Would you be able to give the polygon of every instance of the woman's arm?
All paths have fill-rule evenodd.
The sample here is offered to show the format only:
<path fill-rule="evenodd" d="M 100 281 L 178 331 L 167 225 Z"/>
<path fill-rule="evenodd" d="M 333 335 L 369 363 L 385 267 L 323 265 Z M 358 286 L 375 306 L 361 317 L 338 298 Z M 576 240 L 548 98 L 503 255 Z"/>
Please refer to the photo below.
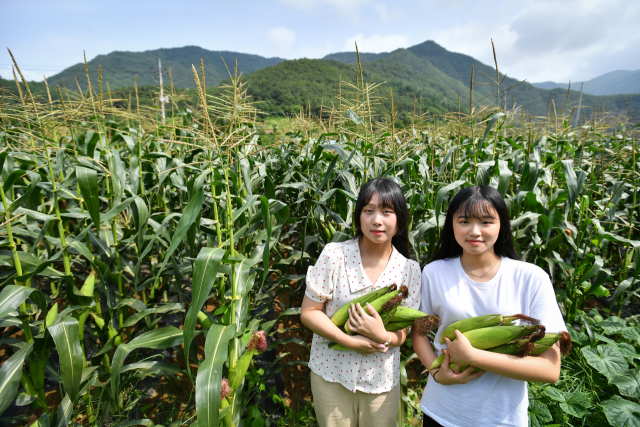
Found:
<path fill-rule="evenodd" d="M 456 330 L 456 340 L 452 342 L 447 337 L 445 340 L 451 360 L 458 366 L 473 366 L 510 378 L 524 381 L 554 383 L 558 381 L 560 373 L 561 361 L 559 343 L 537 356 L 518 357 L 509 355 L 499 354 L 473 348 L 468 340 L 463 334 Z"/>
<path fill-rule="evenodd" d="M 323 311 L 324 303 L 315 302 L 305 295 L 303 301 L 301 309 L 301 319 L 302 323 L 315 333 L 324 338 L 342 345 L 355 351 L 361 354 L 371 354 L 375 352 L 387 353 L 387 347 L 364 336 L 351 336 L 347 334 L 334 324 Z"/>
<path fill-rule="evenodd" d="M 444 385 L 465 384 L 481 376 L 486 371 L 473 372 L 475 367 L 471 366 L 461 373 L 458 369 L 454 372 L 449 367 L 449 357 L 445 351 L 445 357 L 441 368 L 437 368 L 429 371 L 435 380 L 440 384 Z M 420 336 L 414 327 L 411 337 L 414 350 L 425 367 L 429 368 L 433 362 L 437 358 L 427 336 Z"/>

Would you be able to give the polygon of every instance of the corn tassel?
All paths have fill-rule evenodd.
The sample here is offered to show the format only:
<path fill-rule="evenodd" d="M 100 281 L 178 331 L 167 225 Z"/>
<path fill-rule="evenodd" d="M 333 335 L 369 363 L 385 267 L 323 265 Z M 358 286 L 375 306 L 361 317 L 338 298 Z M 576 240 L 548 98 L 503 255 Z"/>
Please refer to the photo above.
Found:
<path fill-rule="evenodd" d="M 355 304 L 359 303 L 364 307 L 368 301 L 370 303 L 381 297 L 390 291 L 393 291 L 398 287 L 394 284 L 369 293 L 357 298 L 349 303 L 344 305 L 338 309 L 331 318 L 331 320 L 336 326 L 341 327 L 347 322 L 349 316 L 348 309 L 351 303 Z"/>

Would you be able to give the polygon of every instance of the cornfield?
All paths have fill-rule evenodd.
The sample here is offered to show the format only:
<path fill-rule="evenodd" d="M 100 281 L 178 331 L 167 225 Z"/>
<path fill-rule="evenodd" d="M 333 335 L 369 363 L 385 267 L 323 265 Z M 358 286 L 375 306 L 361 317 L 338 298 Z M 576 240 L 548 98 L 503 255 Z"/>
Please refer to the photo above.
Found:
<path fill-rule="evenodd" d="M 18 93 L 2 92 L 0 140 L 1 199 L 0 273 L 0 423 L 4 425 L 193 426 L 266 425 L 277 423 L 256 405 L 264 393 L 260 383 L 284 369 L 279 355 L 255 381 L 257 366 L 239 362 L 257 331 L 265 331 L 269 349 L 303 340 L 284 337 L 283 317 L 299 315 L 299 308 L 282 303 L 282 292 L 302 293 L 306 271 L 328 242 L 345 240 L 354 234 L 352 212 L 360 185 L 375 177 L 392 177 L 403 188 L 411 210 L 410 239 L 413 255 L 424 267 L 435 248 L 449 198 L 462 186 L 492 184 L 508 201 L 515 240 L 522 259 L 548 270 L 574 342 L 583 347 L 565 360 L 561 381 L 554 387 L 530 385 L 532 426 L 554 422 L 594 425 L 638 425 L 640 388 L 637 365 L 640 336 L 637 318 L 640 230 L 634 117 L 610 117 L 603 111 L 584 112 L 586 125 L 572 127 L 579 106 L 551 107 L 548 117 L 529 117 L 518 107 L 471 104 L 471 115 L 454 112 L 441 116 L 412 113 L 409 126 L 398 126 L 398 114 L 382 83 L 357 80 L 355 86 L 342 81 L 336 102 L 316 118 L 302 110 L 276 138 L 261 131 L 259 106 L 248 98 L 238 70 L 230 73 L 231 82 L 215 98 L 206 94 L 205 69 L 193 69 L 200 102 L 191 109 L 177 110 L 175 90 L 168 91 L 174 106 L 165 118 L 157 107 L 127 101 L 128 108 L 113 107 L 124 100 L 94 81 L 84 93 L 56 87 L 44 98 L 33 97 L 16 64 Z M 403 347 L 400 425 L 411 421 L 419 410 L 407 378 L 407 366 L 416 359 L 409 342 Z M 149 400 L 149 388 L 161 383 L 183 391 L 184 399 Z M 241 384 L 229 394 L 221 384 L 232 375 Z M 392 110 L 377 115 L 379 101 L 388 95 Z M 626 389 L 616 385 L 626 377 Z"/>

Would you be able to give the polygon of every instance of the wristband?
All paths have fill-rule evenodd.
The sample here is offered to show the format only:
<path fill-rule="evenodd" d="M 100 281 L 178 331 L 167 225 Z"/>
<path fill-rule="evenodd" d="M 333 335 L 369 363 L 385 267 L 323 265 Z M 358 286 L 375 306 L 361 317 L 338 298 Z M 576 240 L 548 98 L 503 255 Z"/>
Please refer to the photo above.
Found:
<path fill-rule="evenodd" d="M 439 384 L 440 384 L 435 377 L 435 376 L 439 371 L 441 369 L 439 369 L 434 373 L 432 374 L 432 378 L 433 377 L 435 382 Z"/>

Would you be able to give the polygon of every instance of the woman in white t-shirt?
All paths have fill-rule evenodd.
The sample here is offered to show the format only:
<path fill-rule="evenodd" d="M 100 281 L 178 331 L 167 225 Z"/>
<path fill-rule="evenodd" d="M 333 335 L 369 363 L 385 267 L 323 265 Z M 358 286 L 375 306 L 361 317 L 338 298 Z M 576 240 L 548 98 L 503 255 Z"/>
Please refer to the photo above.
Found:
<path fill-rule="evenodd" d="M 424 268 L 422 275 L 421 311 L 440 316 L 441 324 L 434 341 L 437 352 L 445 352 L 444 360 L 441 367 L 430 371 L 431 377 L 425 388 L 421 402 L 424 426 L 467 427 L 528 426 L 528 402 L 527 381 L 555 383 L 560 375 L 561 359 L 558 343 L 537 357 L 528 356 L 521 358 L 474 349 L 464 335 L 457 331 L 455 342 L 445 338 L 445 345 L 439 344 L 440 336 L 447 326 L 460 319 L 491 314 L 523 314 L 540 320 L 548 332 L 567 331 L 549 277 L 540 267 L 518 260 L 511 232 L 507 205 L 501 195 L 490 186 L 472 186 L 459 191 L 450 203 L 438 246 L 431 263 Z M 412 332 L 413 347 L 424 365 L 429 367 L 437 356 L 427 338 Z M 448 365 L 456 362 L 456 371 L 452 371 Z M 470 366 L 464 371 L 459 373 L 459 366 Z M 475 367 L 482 368 L 480 372 L 473 373 Z"/>
<path fill-rule="evenodd" d="M 408 287 L 408 294 L 401 305 L 417 309 L 420 303 L 420 269 L 417 262 L 408 259 L 407 227 L 409 215 L 405 198 L 399 186 L 390 179 L 373 179 L 361 188 L 356 204 L 354 216 L 357 233 L 354 239 L 341 243 L 328 243 L 314 266 L 309 268 L 306 280 L 307 287 L 302 305 L 301 320 L 314 333 L 308 366 L 311 371 L 311 384 L 315 410 L 320 427 L 339 426 L 362 427 L 375 426 L 388 427 L 395 426 L 400 396 L 399 383 L 400 347 L 406 338 L 406 331 L 387 332 L 379 315 L 369 304 L 370 316 L 364 312 L 362 307 L 351 304 L 348 321 L 352 330 L 360 335 L 348 335 L 329 320 L 339 308 L 359 297 L 375 290 L 395 284 Z M 328 342 L 337 342 L 352 350 L 341 351 L 328 348 Z"/>

